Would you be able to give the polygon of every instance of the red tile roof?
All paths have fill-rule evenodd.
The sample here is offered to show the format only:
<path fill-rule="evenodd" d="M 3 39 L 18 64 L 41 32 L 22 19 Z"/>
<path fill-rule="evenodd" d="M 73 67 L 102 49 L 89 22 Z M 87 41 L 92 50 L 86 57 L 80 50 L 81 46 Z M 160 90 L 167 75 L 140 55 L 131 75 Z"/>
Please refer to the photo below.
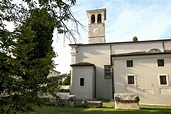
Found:
<path fill-rule="evenodd" d="M 114 57 L 118 57 L 129 56 L 136 56 L 149 55 L 153 55 L 166 54 L 171 54 L 171 50 L 166 50 L 163 52 L 152 53 L 143 51 L 137 52 L 125 53 L 117 54 L 113 54 L 110 56 Z"/>
<path fill-rule="evenodd" d="M 78 63 L 72 64 L 69 66 L 96 66 L 94 64 L 87 62 L 80 62 Z"/>

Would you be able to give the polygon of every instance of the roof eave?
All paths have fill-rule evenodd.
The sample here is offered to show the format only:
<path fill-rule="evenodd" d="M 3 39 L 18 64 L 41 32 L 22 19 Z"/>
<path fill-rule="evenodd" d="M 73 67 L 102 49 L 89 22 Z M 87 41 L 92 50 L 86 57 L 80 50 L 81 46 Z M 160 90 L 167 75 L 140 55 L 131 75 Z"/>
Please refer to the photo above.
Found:
<path fill-rule="evenodd" d="M 121 54 L 112 54 L 111 57 L 119 57 L 132 56 L 145 56 L 154 55 L 158 55 L 171 54 L 171 52 L 161 52 L 157 53 L 145 53 L 137 54 L 133 53 Z"/>

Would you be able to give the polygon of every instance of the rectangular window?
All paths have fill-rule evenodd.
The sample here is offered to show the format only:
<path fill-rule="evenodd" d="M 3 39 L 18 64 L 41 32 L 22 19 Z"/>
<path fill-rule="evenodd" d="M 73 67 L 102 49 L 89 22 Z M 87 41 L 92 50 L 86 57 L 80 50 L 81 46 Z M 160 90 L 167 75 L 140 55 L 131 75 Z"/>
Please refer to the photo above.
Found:
<path fill-rule="evenodd" d="M 128 75 L 127 78 L 127 84 L 135 84 L 135 75 Z"/>
<path fill-rule="evenodd" d="M 80 78 L 80 86 L 84 86 L 84 78 Z"/>
<path fill-rule="evenodd" d="M 128 60 L 126 61 L 127 63 L 127 67 L 133 67 L 133 60 Z"/>
<path fill-rule="evenodd" d="M 166 74 L 162 75 L 159 75 L 159 85 L 168 85 L 168 75 L 164 75 Z"/>
<path fill-rule="evenodd" d="M 164 66 L 164 59 L 157 59 L 158 66 Z"/>
<path fill-rule="evenodd" d="M 111 65 L 104 65 L 104 78 L 107 79 L 111 79 L 112 77 Z"/>

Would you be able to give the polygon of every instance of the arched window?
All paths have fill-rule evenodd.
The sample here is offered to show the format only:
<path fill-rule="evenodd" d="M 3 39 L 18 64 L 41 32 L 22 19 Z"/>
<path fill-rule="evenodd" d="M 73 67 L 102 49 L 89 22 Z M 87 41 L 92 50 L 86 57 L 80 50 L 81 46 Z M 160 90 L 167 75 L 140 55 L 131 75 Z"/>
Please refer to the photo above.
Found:
<path fill-rule="evenodd" d="M 95 23 L 95 16 L 94 13 L 91 17 L 91 23 Z"/>
<path fill-rule="evenodd" d="M 162 51 L 156 48 L 153 49 L 151 49 L 147 52 L 152 53 L 158 53 Z"/>
<path fill-rule="evenodd" d="M 98 14 L 97 17 L 97 23 L 101 23 L 101 14 Z"/>

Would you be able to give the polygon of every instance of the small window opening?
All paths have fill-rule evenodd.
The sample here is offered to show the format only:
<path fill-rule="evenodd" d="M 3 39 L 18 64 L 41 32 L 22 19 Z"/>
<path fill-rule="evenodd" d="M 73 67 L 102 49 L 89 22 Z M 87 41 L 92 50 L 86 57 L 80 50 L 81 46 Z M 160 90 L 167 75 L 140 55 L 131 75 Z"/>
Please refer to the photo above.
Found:
<path fill-rule="evenodd" d="M 127 63 L 127 67 L 133 67 L 133 60 L 128 60 L 126 61 Z"/>
<path fill-rule="evenodd" d="M 168 75 L 162 74 L 160 75 L 159 76 L 159 85 L 164 86 L 170 85 L 167 83 L 169 83 L 168 80 Z"/>
<path fill-rule="evenodd" d="M 128 80 L 128 84 L 135 84 L 135 83 L 134 79 L 135 81 L 134 76 L 128 76 L 127 80 L 128 78 L 127 82 Z"/>
<path fill-rule="evenodd" d="M 98 18 L 97 22 L 100 23 L 101 23 L 101 14 L 98 14 L 97 18 L 98 16 Z"/>
<path fill-rule="evenodd" d="M 84 78 L 80 78 L 80 86 L 84 86 Z"/>
<path fill-rule="evenodd" d="M 91 22 L 92 24 L 95 23 L 95 15 L 92 15 L 91 18 Z"/>
<path fill-rule="evenodd" d="M 156 49 L 152 49 L 147 52 L 151 53 L 160 53 L 161 51 L 160 50 L 155 48 Z"/>
<path fill-rule="evenodd" d="M 164 59 L 159 59 L 157 60 L 158 66 L 164 66 Z"/>
<path fill-rule="evenodd" d="M 111 79 L 112 77 L 112 70 L 111 65 L 104 65 L 104 79 Z"/>

